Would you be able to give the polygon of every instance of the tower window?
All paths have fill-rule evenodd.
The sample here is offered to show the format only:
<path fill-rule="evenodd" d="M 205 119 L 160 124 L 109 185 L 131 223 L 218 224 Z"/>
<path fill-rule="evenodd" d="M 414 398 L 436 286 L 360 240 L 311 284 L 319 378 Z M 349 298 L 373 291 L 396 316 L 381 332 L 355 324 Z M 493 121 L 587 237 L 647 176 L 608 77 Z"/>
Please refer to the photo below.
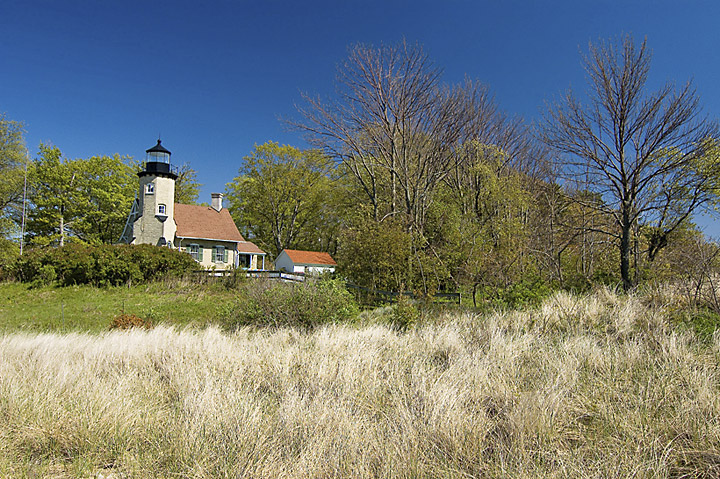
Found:
<path fill-rule="evenodd" d="M 161 215 L 166 215 L 166 205 L 164 204 L 158 204 L 158 214 Z"/>
<path fill-rule="evenodd" d="M 145 187 L 145 193 L 148 194 L 154 194 L 154 184 L 152 183 L 148 183 Z"/>

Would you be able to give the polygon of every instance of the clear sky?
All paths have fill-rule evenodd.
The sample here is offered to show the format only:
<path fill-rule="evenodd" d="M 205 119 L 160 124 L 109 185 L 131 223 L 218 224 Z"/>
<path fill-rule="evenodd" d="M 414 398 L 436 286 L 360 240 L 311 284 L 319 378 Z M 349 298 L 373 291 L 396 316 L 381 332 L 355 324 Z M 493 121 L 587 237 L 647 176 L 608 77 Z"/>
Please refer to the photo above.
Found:
<path fill-rule="evenodd" d="M 651 84 L 693 80 L 708 116 L 720 117 L 720 1 L 621 0 L 523 1 L 457 0 L 431 1 L 277 0 L 137 1 L 133 0 L 1 0 L 0 5 L 0 112 L 25 124 L 30 152 L 35 156 L 40 142 L 55 144 L 70 159 L 117 153 L 141 159 L 160 134 L 175 164 L 190 163 L 203 186 L 200 201 L 206 201 L 236 175 L 241 160 L 255 145 L 271 140 L 304 148 L 306 144 L 298 133 L 287 130 L 280 118 L 295 117 L 301 93 L 331 95 L 336 68 L 352 43 L 393 44 L 403 39 L 421 44 L 437 66 L 444 70 L 443 81 L 454 84 L 470 77 L 488 85 L 503 110 L 532 122 L 538 119 L 545 102 L 570 87 L 581 92 L 585 82 L 579 54 L 590 42 L 631 32 L 638 41 L 646 36 L 653 53 Z M 720 226 L 701 221 L 707 233 L 720 238 Z"/>

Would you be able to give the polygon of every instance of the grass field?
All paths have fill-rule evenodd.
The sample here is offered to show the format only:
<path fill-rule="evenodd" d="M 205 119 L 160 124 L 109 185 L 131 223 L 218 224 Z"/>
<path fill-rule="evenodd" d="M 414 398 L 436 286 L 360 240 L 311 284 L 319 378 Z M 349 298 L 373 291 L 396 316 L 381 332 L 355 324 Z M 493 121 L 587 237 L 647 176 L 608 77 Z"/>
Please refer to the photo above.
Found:
<path fill-rule="evenodd" d="M 33 288 L 21 283 L 0 283 L 0 332 L 99 332 L 107 330 L 113 318 L 124 312 L 160 323 L 181 326 L 192 324 L 202 326 L 213 322 L 221 312 L 223 304 L 236 295 L 232 290 L 224 287 L 222 283 L 195 285 L 183 282 L 159 282 L 141 286 L 127 286 L 100 288 L 91 286 L 56 287 L 52 286 Z"/>
<path fill-rule="evenodd" d="M 242 329 L 231 335 L 215 329 L 160 327 L 150 330 L 60 334 L 17 332 L 0 336 L 0 477 L 188 477 L 310 478 L 343 477 L 479 477 L 720 477 L 720 335 L 700 340 L 690 329 L 680 331 L 669 325 L 665 305 L 646 306 L 641 299 L 602 292 L 581 298 L 559 293 L 535 310 L 479 316 L 464 314 L 440 317 L 403 332 L 381 325 L 348 326 L 330 325 L 307 333 L 291 329 Z"/>

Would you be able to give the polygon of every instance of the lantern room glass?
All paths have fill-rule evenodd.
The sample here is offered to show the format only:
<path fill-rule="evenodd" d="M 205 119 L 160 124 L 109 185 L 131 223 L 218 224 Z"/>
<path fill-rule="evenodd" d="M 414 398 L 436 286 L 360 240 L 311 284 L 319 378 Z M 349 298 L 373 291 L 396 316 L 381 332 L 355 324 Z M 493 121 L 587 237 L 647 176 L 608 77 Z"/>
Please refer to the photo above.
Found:
<path fill-rule="evenodd" d="M 147 153 L 147 162 L 157 162 L 170 163 L 170 154 L 168 153 L 156 151 L 152 151 Z"/>

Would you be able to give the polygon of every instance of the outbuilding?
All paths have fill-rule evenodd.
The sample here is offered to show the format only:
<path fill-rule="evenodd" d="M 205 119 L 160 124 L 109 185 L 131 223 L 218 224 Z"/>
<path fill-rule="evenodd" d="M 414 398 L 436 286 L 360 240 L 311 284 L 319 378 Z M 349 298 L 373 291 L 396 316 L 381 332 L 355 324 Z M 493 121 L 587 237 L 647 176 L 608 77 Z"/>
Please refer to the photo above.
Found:
<path fill-rule="evenodd" d="M 275 269 L 291 273 L 318 274 L 326 272 L 334 273 L 337 264 L 328 252 L 319 252 L 298 250 L 284 249 L 278 256 L 275 262 Z"/>

